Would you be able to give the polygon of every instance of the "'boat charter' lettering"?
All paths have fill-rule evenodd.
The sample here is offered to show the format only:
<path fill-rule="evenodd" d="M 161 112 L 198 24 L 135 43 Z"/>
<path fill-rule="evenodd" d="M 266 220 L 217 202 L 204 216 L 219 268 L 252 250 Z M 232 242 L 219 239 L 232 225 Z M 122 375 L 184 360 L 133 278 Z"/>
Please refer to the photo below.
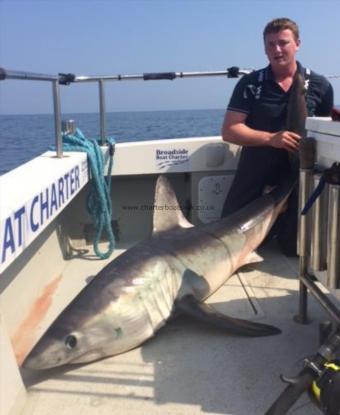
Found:
<path fill-rule="evenodd" d="M 1 243 L 1 265 L 20 248 L 20 250 L 27 245 L 33 234 L 42 229 L 55 215 L 71 197 L 81 187 L 80 172 L 79 166 L 76 166 L 59 178 L 48 187 L 35 196 L 27 203 L 19 208 L 6 218 L 2 224 L 0 231 Z"/>

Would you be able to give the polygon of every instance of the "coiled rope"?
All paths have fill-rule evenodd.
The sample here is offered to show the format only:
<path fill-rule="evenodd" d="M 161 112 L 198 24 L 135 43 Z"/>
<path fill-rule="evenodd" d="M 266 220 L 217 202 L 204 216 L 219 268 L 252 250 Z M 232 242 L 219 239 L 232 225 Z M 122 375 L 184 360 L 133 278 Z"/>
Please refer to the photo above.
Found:
<path fill-rule="evenodd" d="M 109 149 L 109 164 L 107 177 L 105 181 L 104 166 L 104 157 L 96 139 L 92 139 L 86 138 L 80 130 L 77 128 L 73 135 L 66 133 L 63 134 L 63 151 L 71 151 L 86 152 L 92 177 L 91 186 L 86 203 L 88 212 L 92 218 L 95 229 L 95 236 L 93 244 L 95 254 L 102 259 L 108 258 L 112 253 L 115 247 L 115 240 L 111 225 L 112 215 L 112 206 L 110 194 L 111 190 L 111 175 L 113 163 L 114 147 L 115 140 L 111 138 L 107 138 Z M 104 230 L 108 237 L 109 244 L 106 252 L 102 252 L 99 247 L 99 243 Z"/>

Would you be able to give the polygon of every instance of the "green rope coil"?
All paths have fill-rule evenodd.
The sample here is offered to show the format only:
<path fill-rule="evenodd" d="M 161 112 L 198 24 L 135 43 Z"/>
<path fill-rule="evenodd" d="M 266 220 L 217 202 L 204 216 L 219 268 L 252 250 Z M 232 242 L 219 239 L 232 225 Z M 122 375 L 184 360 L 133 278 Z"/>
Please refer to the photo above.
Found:
<path fill-rule="evenodd" d="M 114 140 L 109 138 L 107 140 L 109 147 L 109 159 L 108 174 L 105 181 L 104 166 L 104 158 L 100 147 L 96 139 L 92 139 L 86 138 L 80 130 L 76 129 L 74 135 L 67 134 L 63 134 L 63 151 L 71 151 L 86 152 L 92 177 L 92 185 L 88 194 L 86 203 L 88 212 L 92 219 L 96 231 L 93 245 L 95 254 L 102 259 L 107 259 L 112 253 L 115 247 L 115 240 L 111 225 L 112 211 L 112 206 L 110 193 L 111 191 L 111 175 L 113 163 L 114 145 Z M 99 248 L 99 242 L 104 231 L 106 232 L 109 242 L 106 252 L 102 252 Z"/>

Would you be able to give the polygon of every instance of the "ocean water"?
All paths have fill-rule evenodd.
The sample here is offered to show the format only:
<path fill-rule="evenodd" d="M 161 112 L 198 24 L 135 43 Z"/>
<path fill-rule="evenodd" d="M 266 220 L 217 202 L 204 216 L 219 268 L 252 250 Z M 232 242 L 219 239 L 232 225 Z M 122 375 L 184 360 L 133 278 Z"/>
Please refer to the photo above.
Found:
<path fill-rule="evenodd" d="M 137 141 L 153 139 L 181 138 L 199 136 L 212 136 L 220 134 L 224 113 L 223 109 L 210 110 L 152 111 L 144 112 L 125 112 L 107 113 L 106 126 L 107 135 L 114 138 L 118 142 Z M 54 132 L 54 119 L 52 114 L 37 114 L 33 115 L 0 115 L 0 176 L 30 160 L 50 148 L 55 143 Z M 99 137 L 99 116 L 96 112 L 87 114 L 63 114 L 62 120 L 68 120 L 73 119 L 86 137 Z"/>

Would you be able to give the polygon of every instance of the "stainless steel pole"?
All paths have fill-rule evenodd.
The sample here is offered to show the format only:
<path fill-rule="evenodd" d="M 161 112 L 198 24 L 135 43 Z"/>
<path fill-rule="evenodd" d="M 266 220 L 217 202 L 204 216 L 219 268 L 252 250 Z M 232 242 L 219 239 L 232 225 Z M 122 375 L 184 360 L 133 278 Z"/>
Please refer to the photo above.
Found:
<path fill-rule="evenodd" d="M 10 79 L 25 80 L 46 81 L 51 81 L 58 80 L 58 76 L 54 75 L 41 74 L 29 72 L 21 71 L 7 70 L 3 68 L 0 68 L 1 78 L 2 79 Z"/>
<path fill-rule="evenodd" d="M 306 258 L 309 257 L 310 251 L 310 220 L 311 222 L 310 212 L 303 216 L 299 214 L 298 244 L 298 254 L 302 257 Z M 305 205 L 311 193 L 312 189 L 312 185 L 313 173 L 312 169 L 304 169 L 300 168 L 300 177 L 299 200 L 299 213 Z M 302 267 L 305 269 L 307 267 Z"/>
<path fill-rule="evenodd" d="M 307 324 L 308 322 L 307 310 L 308 304 L 307 288 L 303 282 L 303 277 L 307 274 L 308 264 L 310 253 L 310 211 L 305 215 L 299 215 L 298 238 L 299 270 L 300 283 L 299 296 L 299 313 L 295 318 L 296 321 L 302 324 Z M 315 149 L 316 147 L 314 138 L 306 137 L 301 140 L 300 145 L 300 155 L 299 194 L 299 212 L 301 212 L 302 207 L 304 207 L 311 193 L 313 176 L 313 171 L 315 160 Z"/>
<path fill-rule="evenodd" d="M 223 71 L 216 71 L 194 72 L 177 72 L 155 73 L 133 74 L 106 75 L 98 76 L 76 76 L 73 82 L 95 82 L 100 80 L 111 81 L 120 81 L 143 80 L 145 81 L 150 80 L 173 80 L 177 78 L 187 78 L 225 76 L 230 76 L 230 72 L 227 70 Z M 236 77 L 251 73 L 254 69 L 239 69 Z"/>
<path fill-rule="evenodd" d="M 313 271 L 322 271 L 326 269 L 327 265 L 327 234 L 325 230 L 327 229 L 327 221 L 328 213 L 327 215 L 328 199 L 328 185 L 326 184 L 321 194 L 314 203 L 312 210 L 312 224 L 311 247 L 311 255 L 310 264 Z M 314 190 L 318 186 L 322 175 L 319 173 L 314 175 Z"/>
<path fill-rule="evenodd" d="M 58 80 L 54 80 L 52 83 L 53 96 L 54 110 L 55 135 L 56 155 L 58 158 L 62 158 L 63 156 L 62 142 L 61 123 L 61 113 L 60 96 L 60 92 Z"/>
<path fill-rule="evenodd" d="M 99 100 L 100 120 L 100 129 L 101 145 L 104 145 L 106 138 L 106 116 L 105 99 L 104 82 L 102 79 L 98 81 L 99 87 Z"/>
<path fill-rule="evenodd" d="M 334 184 L 329 185 L 329 210 L 328 233 L 328 254 L 327 263 L 328 267 L 327 272 L 327 283 L 328 287 L 335 289 L 340 288 L 340 185 Z"/>

